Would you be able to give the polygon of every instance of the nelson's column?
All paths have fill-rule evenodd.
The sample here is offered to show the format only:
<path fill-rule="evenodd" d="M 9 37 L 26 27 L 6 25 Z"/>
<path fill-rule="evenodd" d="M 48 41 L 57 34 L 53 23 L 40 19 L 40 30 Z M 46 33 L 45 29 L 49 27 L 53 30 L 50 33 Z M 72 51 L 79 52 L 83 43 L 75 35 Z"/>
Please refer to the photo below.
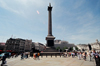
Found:
<path fill-rule="evenodd" d="M 55 38 L 52 34 L 52 17 L 51 13 L 52 9 L 51 4 L 49 2 L 48 11 L 48 34 L 46 38 L 47 42 L 47 45 L 45 46 L 52 47 L 54 46 L 54 40 Z"/>

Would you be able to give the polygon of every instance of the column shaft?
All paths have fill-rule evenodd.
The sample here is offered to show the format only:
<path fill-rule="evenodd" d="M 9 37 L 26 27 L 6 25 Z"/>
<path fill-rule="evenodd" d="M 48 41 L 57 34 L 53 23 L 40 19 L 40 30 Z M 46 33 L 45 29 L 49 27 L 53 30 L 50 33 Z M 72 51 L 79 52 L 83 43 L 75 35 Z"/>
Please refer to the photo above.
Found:
<path fill-rule="evenodd" d="M 51 18 L 52 14 L 51 16 L 51 10 L 49 10 L 48 15 L 48 36 L 52 36 L 52 16 Z"/>

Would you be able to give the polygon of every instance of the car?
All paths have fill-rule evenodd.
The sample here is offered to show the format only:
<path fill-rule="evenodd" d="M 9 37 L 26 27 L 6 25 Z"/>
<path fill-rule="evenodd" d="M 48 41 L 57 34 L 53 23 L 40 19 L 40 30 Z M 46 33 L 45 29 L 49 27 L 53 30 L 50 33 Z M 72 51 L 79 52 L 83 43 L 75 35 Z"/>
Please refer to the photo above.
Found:
<path fill-rule="evenodd" d="M 6 58 L 10 57 L 9 56 L 9 53 L 11 52 L 5 52 L 1 54 L 0 53 L 0 58 L 2 58 L 6 53 Z"/>

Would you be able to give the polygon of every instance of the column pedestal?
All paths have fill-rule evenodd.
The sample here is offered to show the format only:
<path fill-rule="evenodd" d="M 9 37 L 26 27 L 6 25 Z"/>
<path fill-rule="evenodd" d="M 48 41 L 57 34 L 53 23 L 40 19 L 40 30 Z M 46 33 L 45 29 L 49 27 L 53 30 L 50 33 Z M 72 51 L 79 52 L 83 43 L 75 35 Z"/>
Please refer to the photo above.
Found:
<path fill-rule="evenodd" d="M 54 41 L 55 37 L 51 36 L 47 36 L 46 39 L 47 41 L 47 45 L 45 46 L 50 46 L 50 47 L 54 46 Z"/>

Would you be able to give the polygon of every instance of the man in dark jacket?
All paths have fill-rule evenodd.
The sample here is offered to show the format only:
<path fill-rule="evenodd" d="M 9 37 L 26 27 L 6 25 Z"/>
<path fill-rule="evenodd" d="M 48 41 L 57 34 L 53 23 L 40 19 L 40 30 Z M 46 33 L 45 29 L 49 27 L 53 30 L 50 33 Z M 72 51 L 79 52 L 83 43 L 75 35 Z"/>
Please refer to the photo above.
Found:
<path fill-rule="evenodd" d="M 6 54 L 2 57 L 1 61 L 2 59 L 2 63 L 1 66 L 3 66 L 5 64 L 6 58 Z"/>
<path fill-rule="evenodd" d="M 97 55 L 95 55 L 95 58 L 96 66 L 100 66 L 100 57 Z"/>

